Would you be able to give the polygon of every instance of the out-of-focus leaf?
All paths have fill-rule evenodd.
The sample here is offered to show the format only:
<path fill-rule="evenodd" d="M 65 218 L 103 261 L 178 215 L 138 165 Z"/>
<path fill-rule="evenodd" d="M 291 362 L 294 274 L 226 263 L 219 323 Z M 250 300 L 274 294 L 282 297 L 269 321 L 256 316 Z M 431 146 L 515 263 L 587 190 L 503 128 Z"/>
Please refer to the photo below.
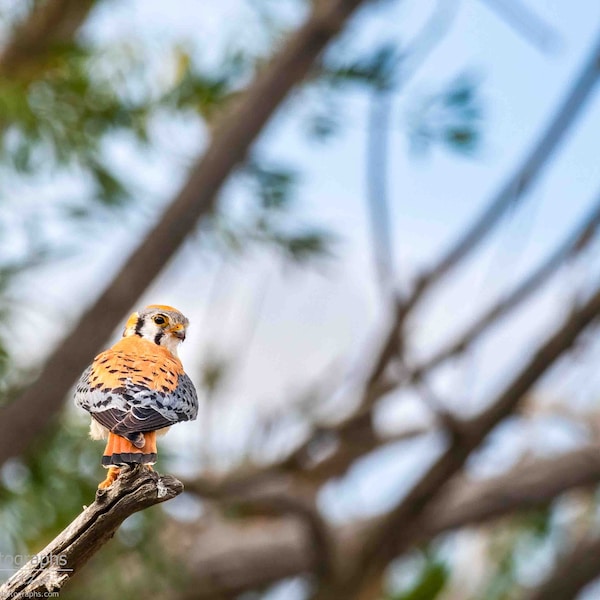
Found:
<path fill-rule="evenodd" d="M 478 88 L 479 81 L 472 76 L 462 75 L 448 83 L 445 88 L 438 92 L 419 99 L 410 114 L 408 123 L 409 135 L 413 150 L 419 153 L 424 153 L 430 150 L 435 145 L 441 145 L 453 151 L 465 154 L 472 154 L 480 147 L 483 110 Z"/>
<path fill-rule="evenodd" d="M 340 126 L 339 121 L 333 113 L 318 113 L 310 117 L 308 124 L 308 133 L 313 137 L 319 140 L 324 140 L 333 136 L 338 130 Z"/>
<path fill-rule="evenodd" d="M 107 167 L 96 161 L 92 168 L 92 173 L 96 186 L 97 197 L 103 204 L 113 206 L 122 205 L 128 197 L 127 190 L 123 184 Z"/>
<path fill-rule="evenodd" d="M 246 173 L 249 175 L 257 196 L 260 201 L 262 208 L 266 210 L 276 210 L 280 211 L 288 207 L 291 201 L 293 191 L 297 178 L 296 173 L 289 168 L 281 167 L 268 166 L 255 161 L 250 161 L 245 168 Z"/>
<path fill-rule="evenodd" d="M 380 90 L 387 89 L 393 86 L 394 80 L 400 57 L 400 53 L 395 45 L 386 43 L 375 50 L 372 54 L 364 56 L 353 62 L 341 66 L 325 65 L 320 73 L 324 80 L 333 86 L 337 87 L 349 83 L 368 85 Z"/>
<path fill-rule="evenodd" d="M 203 387 L 207 391 L 209 396 L 213 394 L 220 386 L 226 377 L 229 370 L 229 362 L 225 359 L 212 354 L 210 354 L 204 358 L 201 371 L 202 383 Z"/>
<path fill-rule="evenodd" d="M 519 521 L 526 532 L 527 531 L 536 538 L 543 539 L 551 533 L 551 525 L 552 511 L 548 508 L 539 508 L 541 509 L 528 511 L 519 517 Z"/>
<path fill-rule="evenodd" d="M 287 253 L 292 260 L 298 263 L 303 263 L 315 258 L 323 257 L 330 254 L 330 248 L 331 236 L 324 231 L 311 230 L 288 236 L 278 236 L 277 241 L 278 245 Z"/>
<path fill-rule="evenodd" d="M 387 600 L 434 600 L 439 597 L 448 582 L 449 575 L 448 568 L 443 564 L 433 559 L 426 562 L 415 584 L 408 590 L 390 595 Z"/>

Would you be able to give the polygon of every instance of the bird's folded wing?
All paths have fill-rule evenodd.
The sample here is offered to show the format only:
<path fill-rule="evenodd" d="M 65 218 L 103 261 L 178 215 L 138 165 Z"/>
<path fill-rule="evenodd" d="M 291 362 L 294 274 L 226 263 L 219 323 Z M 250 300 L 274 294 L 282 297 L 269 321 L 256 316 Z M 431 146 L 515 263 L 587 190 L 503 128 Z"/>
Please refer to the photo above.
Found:
<path fill-rule="evenodd" d="M 178 421 L 169 419 L 153 408 L 149 408 L 133 407 L 114 428 L 112 431 L 119 435 L 123 435 L 136 432 L 142 432 L 142 433 L 159 430 L 172 425 Z"/>
<path fill-rule="evenodd" d="M 112 408 L 104 410 L 100 411 L 91 413 L 92 418 L 109 430 L 113 432 L 114 428 L 123 420 L 127 413 L 128 412 Z"/>

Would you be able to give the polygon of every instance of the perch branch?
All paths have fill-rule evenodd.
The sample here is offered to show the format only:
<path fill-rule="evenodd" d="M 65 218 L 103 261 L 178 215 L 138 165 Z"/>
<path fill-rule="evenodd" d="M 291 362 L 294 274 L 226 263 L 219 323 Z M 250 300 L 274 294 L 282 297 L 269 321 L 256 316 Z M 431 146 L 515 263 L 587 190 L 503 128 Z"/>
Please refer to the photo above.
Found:
<path fill-rule="evenodd" d="M 160 476 L 155 472 L 138 467 L 123 472 L 111 489 L 98 491 L 94 502 L 88 507 L 61 533 L 47 546 L 0 587 L 0 600 L 22 600 L 26 598 L 39 597 L 48 592 L 58 591 L 114 534 L 125 519 L 134 513 L 159 503 L 172 499 L 183 491 L 183 484 L 170 475 Z"/>

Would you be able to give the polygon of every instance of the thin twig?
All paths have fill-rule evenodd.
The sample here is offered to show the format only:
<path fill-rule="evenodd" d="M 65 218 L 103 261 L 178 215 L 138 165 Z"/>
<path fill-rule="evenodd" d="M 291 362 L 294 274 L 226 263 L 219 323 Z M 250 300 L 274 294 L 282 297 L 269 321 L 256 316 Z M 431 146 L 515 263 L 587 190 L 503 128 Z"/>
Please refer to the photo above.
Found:
<path fill-rule="evenodd" d="M 391 219 L 387 187 L 392 108 L 392 96 L 389 90 L 377 90 L 371 94 L 370 101 L 367 134 L 367 150 L 366 154 L 367 202 L 371 224 L 372 239 L 375 261 L 375 267 L 385 307 L 393 300 L 395 279 L 394 256 L 392 236 L 390 230 Z"/>
<path fill-rule="evenodd" d="M 519 35 L 545 53 L 554 51 L 561 46 L 561 39 L 559 33 L 549 24 L 538 15 L 523 2 L 519 0 L 510 0 L 510 3 L 505 0 L 480 0 L 484 3 Z"/>
<path fill-rule="evenodd" d="M 382 83 L 371 93 L 368 117 L 366 154 L 367 204 L 369 210 L 376 271 L 386 310 L 394 299 L 396 282 L 394 244 L 391 228 L 391 219 L 388 189 L 388 167 L 390 152 L 390 136 L 392 129 L 393 102 L 399 92 L 405 88 L 444 37 L 448 30 L 457 11 L 458 1 L 439 0 L 426 23 L 397 58 L 395 68 L 398 72 L 387 84 Z"/>
<path fill-rule="evenodd" d="M 548 126 L 532 147 L 524 159 L 496 193 L 481 215 L 476 219 L 433 267 L 423 273 L 418 279 L 412 292 L 401 302 L 398 310 L 401 315 L 408 313 L 428 290 L 475 250 L 479 244 L 493 229 L 508 210 L 521 202 L 532 185 L 541 174 L 569 130 L 585 106 L 596 86 L 600 73 L 598 66 L 600 59 L 600 38 L 598 36 L 591 51 L 568 92 L 551 119 Z"/>
<path fill-rule="evenodd" d="M 412 369 L 410 375 L 413 380 L 418 379 L 447 360 L 463 352 L 489 328 L 539 290 L 564 263 L 584 251 L 595 236 L 600 225 L 600 196 L 591 210 L 577 227 L 559 247 L 534 271 L 524 279 L 505 297 L 483 314 L 450 344 L 437 352 L 431 357 Z"/>

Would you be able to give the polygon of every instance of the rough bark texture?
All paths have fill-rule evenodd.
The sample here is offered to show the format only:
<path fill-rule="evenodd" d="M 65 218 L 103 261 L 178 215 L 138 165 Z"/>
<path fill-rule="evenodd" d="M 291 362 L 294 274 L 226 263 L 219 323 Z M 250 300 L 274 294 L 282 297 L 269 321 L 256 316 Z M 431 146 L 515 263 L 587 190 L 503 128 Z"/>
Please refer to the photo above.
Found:
<path fill-rule="evenodd" d="M 60 534 L 46 547 L 4 584 L 0 588 L 0 600 L 19 600 L 35 597 L 41 597 L 46 592 L 58 591 L 114 534 L 123 521 L 134 513 L 173 498 L 183 491 L 183 484 L 170 475 L 161 476 L 142 467 L 136 467 L 123 473 L 109 490 L 98 491 L 94 502 L 88 507 Z"/>

